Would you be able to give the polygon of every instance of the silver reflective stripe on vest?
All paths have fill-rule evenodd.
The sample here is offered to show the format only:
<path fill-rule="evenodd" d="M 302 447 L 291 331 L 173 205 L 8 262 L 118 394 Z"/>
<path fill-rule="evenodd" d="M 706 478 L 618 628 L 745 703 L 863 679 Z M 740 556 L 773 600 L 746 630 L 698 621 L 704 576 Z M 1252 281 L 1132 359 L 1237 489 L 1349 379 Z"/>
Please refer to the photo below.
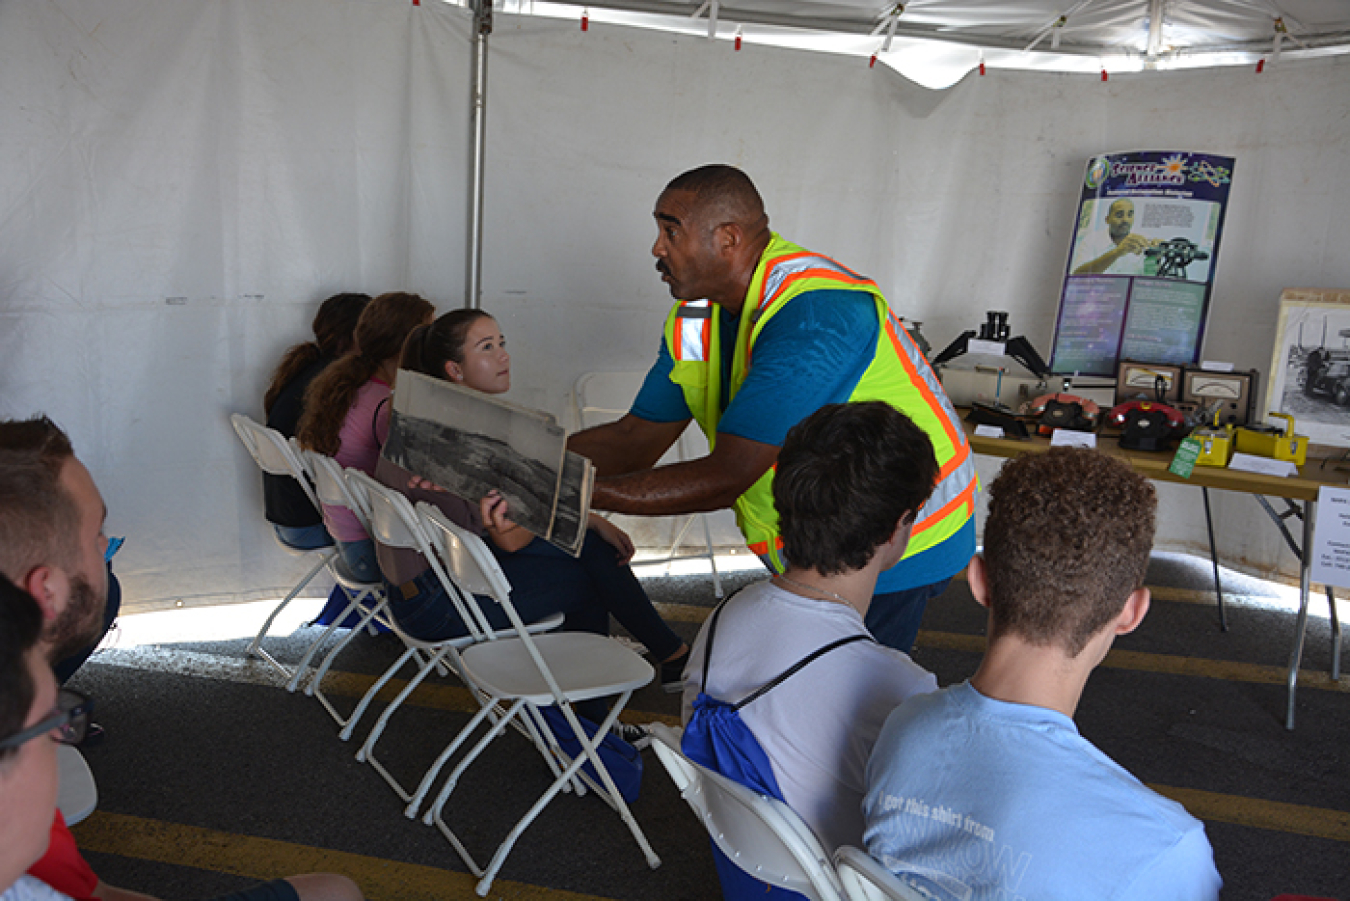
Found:
<path fill-rule="evenodd" d="M 934 397 L 939 400 L 943 414 L 951 425 L 952 433 L 958 436 L 963 436 L 963 429 L 959 417 L 942 387 L 940 381 L 924 356 L 894 313 L 888 310 L 887 314 L 890 324 L 900 339 L 899 343 L 904 350 L 914 370 L 919 374 Z"/>
<path fill-rule="evenodd" d="M 711 314 L 711 305 L 708 300 L 689 302 L 682 304 L 676 314 L 679 333 L 680 360 L 684 362 L 706 362 L 704 358 L 704 330 L 710 326 Z"/>
<path fill-rule="evenodd" d="M 972 454 L 967 453 L 966 458 L 958 467 L 936 485 L 933 493 L 921 508 L 915 518 L 916 526 L 922 523 L 931 515 L 940 510 L 964 492 L 976 477 L 975 466 Z"/>
<path fill-rule="evenodd" d="M 866 280 L 866 277 L 853 272 L 830 258 L 817 255 L 810 255 L 782 261 L 774 262 L 766 273 L 762 287 L 761 302 L 752 313 L 752 323 L 757 322 L 767 308 L 767 299 L 775 297 L 781 289 L 783 282 L 790 276 L 812 269 L 826 269 L 849 277 L 856 280 Z"/>
<path fill-rule="evenodd" d="M 888 316 L 891 326 L 899 337 L 899 342 L 914 369 L 921 377 L 941 406 L 940 415 L 945 416 L 951 425 L 954 434 L 964 442 L 964 432 L 958 416 L 935 374 L 924 356 L 896 316 L 888 310 Z M 916 525 L 923 523 L 927 517 L 940 510 L 967 490 L 977 476 L 973 456 L 966 448 L 964 461 L 936 485 L 932 494 L 916 515 Z M 954 454 L 960 454 L 966 446 L 963 442 L 954 449 Z"/>

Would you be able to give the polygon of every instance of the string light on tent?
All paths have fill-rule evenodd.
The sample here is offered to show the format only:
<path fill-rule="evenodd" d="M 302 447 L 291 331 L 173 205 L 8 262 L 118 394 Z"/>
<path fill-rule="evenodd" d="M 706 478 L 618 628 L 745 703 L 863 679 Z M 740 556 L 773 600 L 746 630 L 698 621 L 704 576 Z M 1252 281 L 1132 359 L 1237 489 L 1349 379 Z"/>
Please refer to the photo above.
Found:
<path fill-rule="evenodd" d="M 882 45 L 871 57 L 868 68 L 874 67 L 880 55 L 890 51 L 891 45 L 898 28 L 899 20 L 905 9 L 905 4 L 897 3 L 885 16 L 872 32 L 870 36 L 875 36 L 884 29 L 887 33 Z"/>

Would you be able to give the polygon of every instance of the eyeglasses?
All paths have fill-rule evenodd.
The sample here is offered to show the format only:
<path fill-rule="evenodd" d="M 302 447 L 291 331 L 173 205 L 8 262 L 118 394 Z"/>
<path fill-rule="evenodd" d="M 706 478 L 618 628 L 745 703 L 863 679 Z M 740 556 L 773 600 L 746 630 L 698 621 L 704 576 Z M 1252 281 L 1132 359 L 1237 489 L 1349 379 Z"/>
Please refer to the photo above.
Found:
<path fill-rule="evenodd" d="M 64 744 L 77 744 L 86 737 L 93 700 L 78 692 L 67 689 L 60 689 L 57 703 L 51 715 L 29 728 L 0 740 L 0 751 L 16 748 L 35 738 L 57 730 L 54 740 Z"/>

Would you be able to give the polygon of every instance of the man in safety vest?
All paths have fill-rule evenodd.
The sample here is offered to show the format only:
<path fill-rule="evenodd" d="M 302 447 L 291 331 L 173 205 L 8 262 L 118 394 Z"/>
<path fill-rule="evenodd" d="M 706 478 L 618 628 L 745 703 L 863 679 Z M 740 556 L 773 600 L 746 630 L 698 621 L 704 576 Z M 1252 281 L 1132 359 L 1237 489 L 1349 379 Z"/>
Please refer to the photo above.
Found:
<path fill-rule="evenodd" d="M 748 546 L 777 574 L 785 569 L 771 491 L 774 463 L 789 428 L 829 403 L 883 400 L 905 413 L 930 436 L 940 468 L 933 496 L 919 511 L 905 558 L 881 575 L 865 623 L 878 641 L 908 653 L 928 599 L 939 594 L 975 553 L 974 506 L 979 488 L 971 450 L 957 416 L 926 360 L 888 307 L 877 285 L 827 257 L 799 248 L 770 231 L 760 195 L 747 175 L 730 165 L 709 165 L 681 174 L 660 194 L 654 212 L 659 235 L 651 251 L 676 303 L 667 319 L 659 355 L 630 411 L 621 420 L 573 434 L 569 447 L 593 460 L 598 476 L 592 501 L 594 508 L 635 515 L 671 515 L 733 507 Z M 706 458 L 653 468 L 693 418 L 703 428 L 711 450 Z"/>

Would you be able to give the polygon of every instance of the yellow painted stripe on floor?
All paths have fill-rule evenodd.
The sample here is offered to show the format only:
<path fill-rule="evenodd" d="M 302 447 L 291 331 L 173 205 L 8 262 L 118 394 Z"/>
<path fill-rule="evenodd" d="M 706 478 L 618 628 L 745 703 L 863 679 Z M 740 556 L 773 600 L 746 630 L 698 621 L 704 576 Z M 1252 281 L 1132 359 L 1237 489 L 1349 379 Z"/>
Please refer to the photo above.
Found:
<path fill-rule="evenodd" d="M 1150 788 L 1180 803 L 1194 816 L 1200 819 L 1346 842 L 1350 842 L 1350 812 L 1312 807 L 1154 784 Z"/>
<path fill-rule="evenodd" d="M 475 891 L 476 879 L 468 873 L 344 852 L 113 813 L 97 812 L 73 829 L 81 850 L 117 855 L 123 857 L 191 867 L 264 881 L 307 872 L 337 872 L 355 880 L 369 901 L 479 901 Z M 494 881 L 489 898 L 521 901 L 604 901 L 598 897 L 499 879 Z M 453 852 L 447 844 L 446 855 L 453 858 Z"/>
<path fill-rule="evenodd" d="M 410 706 L 470 714 L 478 712 L 479 707 L 471 694 L 465 687 L 441 683 L 423 682 L 405 703 Z M 378 677 L 330 670 L 324 679 L 323 692 L 327 697 L 337 696 L 356 700 L 363 697 Z M 657 721 L 677 727 L 681 725 L 680 716 L 625 709 L 620 715 L 621 722 L 641 724 Z M 407 685 L 407 680 L 391 679 L 376 697 L 383 704 L 390 702 Z M 380 713 L 379 708 L 373 713 L 367 713 L 372 719 Z"/>
<path fill-rule="evenodd" d="M 1217 679 L 1239 682 L 1285 685 L 1288 668 L 1231 661 L 1117 650 L 1110 651 L 1102 665 L 1110 668 Z M 928 647 L 982 654 L 985 648 L 984 636 L 920 630 L 916 644 L 921 648 Z M 1332 680 L 1328 673 L 1300 669 L 1298 687 L 1350 693 L 1350 679 Z"/>

